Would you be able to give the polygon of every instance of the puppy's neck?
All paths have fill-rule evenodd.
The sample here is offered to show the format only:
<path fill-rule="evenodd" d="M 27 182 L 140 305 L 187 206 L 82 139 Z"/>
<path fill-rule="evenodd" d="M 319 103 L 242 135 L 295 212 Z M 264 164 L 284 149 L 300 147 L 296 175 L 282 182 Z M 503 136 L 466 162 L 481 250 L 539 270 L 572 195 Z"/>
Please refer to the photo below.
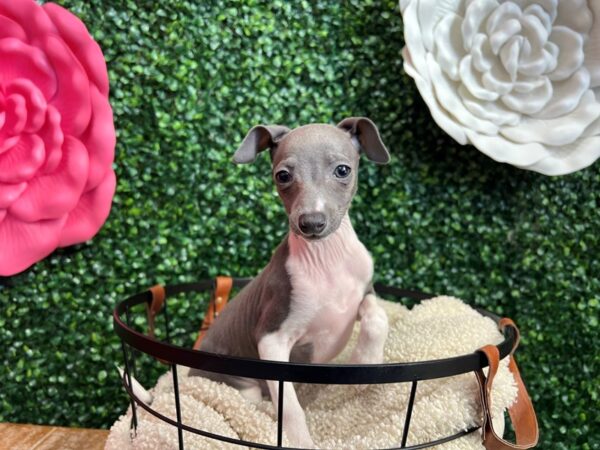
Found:
<path fill-rule="evenodd" d="M 290 230 L 288 237 L 289 255 L 301 262 L 308 269 L 312 268 L 316 269 L 330 267 L 334 266 L 342 260 L 349 257 L 357 247 L 362 245 L 359 240 L 352 226 L 347 212 L 341 222 L 337 230 L 325 238 L 318 240 L 308 240 L 296 234 Z"/>

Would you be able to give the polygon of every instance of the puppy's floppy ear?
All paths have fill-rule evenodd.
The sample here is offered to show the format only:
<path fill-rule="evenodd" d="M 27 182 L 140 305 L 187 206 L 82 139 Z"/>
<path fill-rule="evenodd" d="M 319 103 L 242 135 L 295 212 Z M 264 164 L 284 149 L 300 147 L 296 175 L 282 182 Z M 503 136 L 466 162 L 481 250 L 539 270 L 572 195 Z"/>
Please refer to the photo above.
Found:
<path fill-rule="evenodd" d="M 369 119 L 365 117 L 351 117 L 343 120 L 336 126 L 349 132 L 352 138 L 356 138 L 360 145 L 360 149 L 367 155 L 368 159 L 378 164 L 385 164 L 389 162 L 390 158 L 389 152 L 383 143 L 376 125 Z"/>
<path fill-rule="evenodd" d="M 286 133 L 290 131 L 287 127 L 278 125 L 256 125 L 248 133 L 233 156 L 233 161 L 238 164 L 241 164 L 253 162 L 259 152 L 268 148 L 273 148 L 283 137 Z"/>

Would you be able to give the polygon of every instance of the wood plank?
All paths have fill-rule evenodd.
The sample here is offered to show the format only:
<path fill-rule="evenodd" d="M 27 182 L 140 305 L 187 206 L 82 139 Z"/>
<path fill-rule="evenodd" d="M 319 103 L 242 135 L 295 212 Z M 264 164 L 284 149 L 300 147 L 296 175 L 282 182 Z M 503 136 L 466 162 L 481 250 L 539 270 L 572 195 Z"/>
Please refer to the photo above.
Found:
<path fill-rule="evenodd" d="M 14 450 L 28 449 L 32 448 L 46 436 L 51 431 L 52 427 L 34 426 L 24 425 L 18 424 L 0 423 L 0 449 L 5 450 Z"/>
<path fill-rule="evenodd" d="M 0 450 L 103 450 L 109 431 L 103 430 L 46 426 L 21 424 L 0 423 Z"/>

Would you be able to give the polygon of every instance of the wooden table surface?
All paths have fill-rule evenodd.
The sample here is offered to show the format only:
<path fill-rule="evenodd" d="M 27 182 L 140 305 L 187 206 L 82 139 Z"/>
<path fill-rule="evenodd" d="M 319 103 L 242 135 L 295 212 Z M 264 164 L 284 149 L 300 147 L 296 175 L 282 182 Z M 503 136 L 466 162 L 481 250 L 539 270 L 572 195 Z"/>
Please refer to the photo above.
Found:
<path fill-rule="evenodd" d="M 6 423 L 0 423 L 0 450 L 103 450 L 109 431 L 105 430 L 74 428 Z"/>

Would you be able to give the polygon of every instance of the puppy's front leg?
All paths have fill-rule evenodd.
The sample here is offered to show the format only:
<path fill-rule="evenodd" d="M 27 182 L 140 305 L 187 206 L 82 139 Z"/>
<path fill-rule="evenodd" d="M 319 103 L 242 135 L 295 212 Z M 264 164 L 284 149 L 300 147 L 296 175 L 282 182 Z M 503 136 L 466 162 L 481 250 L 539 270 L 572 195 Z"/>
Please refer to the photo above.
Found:
<path fill-rule="evenodd" d="M 384 347 L 388 332 L 388 319 L 384 310 L 377 304 L 377 300 L 374 294 L 370 293 L 365 296 L 360 305 L 358 313 L 358 318 L 360 321 L 360 330 L 357 344 L 350 359 L 350 364 L 376 364 L 383 363 Z"/>
<path fill-rule="evenodd" d="M 285 381 L 284 386 L 283 411 L 282 417 L 283 421 L 283 427 L 291 445 L 306 448 L 315 448 L 307 426 L 305 414 L 298 400 L 293 384 Z M 289 362 L 289 360 L 292 344 L 290 338 L 280 331 L 268 334 L 262 337 L 258 343 L 258 351 L 261 359 L 274 361 Z M 278 381 L 274 380 L 266 380 L 275 410 L 277 411 L 278 405 L 279 392 Z"/>

